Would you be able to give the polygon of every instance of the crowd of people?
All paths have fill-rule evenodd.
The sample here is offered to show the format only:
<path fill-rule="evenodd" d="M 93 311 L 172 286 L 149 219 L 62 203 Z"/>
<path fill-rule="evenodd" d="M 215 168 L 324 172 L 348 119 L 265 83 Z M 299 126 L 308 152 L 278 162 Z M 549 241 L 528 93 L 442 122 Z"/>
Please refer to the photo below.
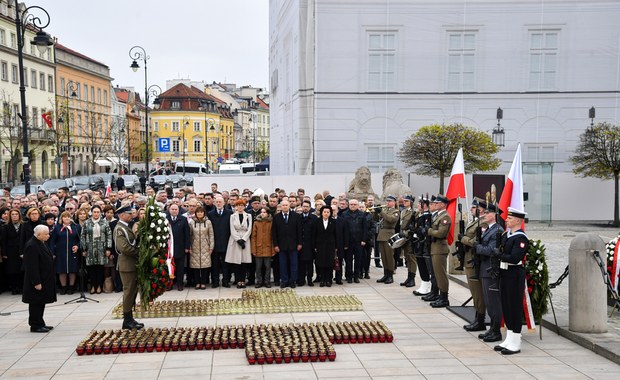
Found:
<path fill-rule="evenodd" d="M 3 275 L 0 289 L 23 295 L 24 302 L 31 298 L 34 282 L 26 264 L 29 247 L 44 248 L 51 260 L 55 274 L 46 287 L 47 300 L 55 300 L 57 287 L 59 294 L 72 294 L 77 291 L 93 294 L 124 291 L 124 329 L 144 326 L 134 320 L 130 311 L 135 301 L 135 259 L 128 264 L 119 259 L 119 252 L 137 252 L 137 225 L 145 213 L 145 206 L 149 196 L 166 212 L 174 242 L 173 249 L 176 274 L 173 286 L 181 292 L 187 285 L 198 290 L 221 287 L 258 288 L 312 286 L 328 287 L 370 279 L 371 260 L 384 272 L 378 283 L 391 284 L 396 267 L 406 264 L 407 278 L 400 286 L 415 287 L 416 272 L 420 274 L 421 284 L 413 293 L 437 308 L 449 306 L 447 260 L 450 250 L 446 238 L 453 222 L 446 210 L 449 200 L 443 195 L 417 199 L 408 195 L 401 197 L 388 196 L 380 207 L 371 195 L 362 200 L 348 199 L 344 193 L 333 197 L 328 190 L 310 197 L 302 188 L 288 194 L 282 188 L 268 194 L 236 189 L 221 191 L 214 182 L 209 193 L 195 193 L 190 188 L 170 189 L 156 192 L 148 186 L 143 194 L 120 190 L 106 195 L 84 189 L 73 196 L 66 187 L 51 194 L 40 192 L 22 197 L 11 197 L 7 188 L 0 200 L 0 255 Z M 474 216 L 465 233 L 456 238 L 466 249 L 466 269 L 476 309 L 476 319 L 464 328 L 469 331 L 485 330 L 484 317 L 487 310 L 491 318 L 491 327 L 479 337 L 486 341 L 501 341 L 499 329 L 501 318 L 512 325 L 512 340 L 520 330 L 515 317 L 510 319 L 504 310 L 518 309 L 506 294 L 518 294 L 518 287 L 500 296 L 497 277 L 489 275 L 490 257 L 502 257 L 495 244 L 501 236 L 495 223 L 497 207 L 483 202 L 475 202 L 472 215 L 482 215 L 483 225 Z M 504 251 L 507 275 L 513 273 L 517 282 L 522 274 L 518 265 L 525 253 L 522 234 L 514 257 Z M 48 332 L 51 326 L 45 326 L 40 309 L 35 308 L 31 331 Z M 475 252 L 482 257 L 480 283 L 473 272 Z M 523 220 L 524 212 L 513 210 L 508 219 Z M 119 235 L 127 238 L 117 244 Z M 400 239 L 407 244 L 393 244 Z M 508 351 L 515 352 L 514 343 Z"/>

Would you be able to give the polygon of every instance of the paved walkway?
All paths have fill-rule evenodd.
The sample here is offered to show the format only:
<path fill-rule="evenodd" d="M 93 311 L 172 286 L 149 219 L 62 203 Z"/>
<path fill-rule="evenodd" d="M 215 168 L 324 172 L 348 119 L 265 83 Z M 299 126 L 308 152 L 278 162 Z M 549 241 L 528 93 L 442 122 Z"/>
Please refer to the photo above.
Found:
<path fill-rule="evenodd" d="M 120 294 L 94 295 L 102 303 L 62 304 L 71 296 L 59 296 L 60 302 L 46 309 L 46 321 L 56 327 L 50 334 L 33 334 L 28 332 L 27 313 L 18 296 L 0 295 L 0 311 L 12 314 L 0 317 L 0 378 L 57 379 L 65 378 L 80 379 L 156 379 L 179 378 L 240 379 L 321 379 L 329 378 L 388 379 L 497 379 L 497 375 L 507 375 L 512 379 L 607 379 L 620 377 L 620 366 L 546 329 L 541 341 L 536 333 L 525 333 L 521 355 L 503 356 L 493 351 L 491 346 L 478 340 L 475 334 L 465 332 L 461 327 L 465 322 L 446 309 L 433 309 L 406 289 L 395 284 L 386 286 L 375 282 L 380 270 L 372 269 L 372 280 L 364 280 L 360 283 L 329 288 L 307 287 L 296 288 L 300 295 L 323 294 L 354 294 L 362 300 L 365 310 L 357 312 L 308 313 L 143 319 L 147 326 L 158 327 L 227 324 L 361 320 L 383 320 L 395 335 L 394 344 L 370 344 L 336 345 L 337 357 L 336 362 L 299 363 L 252 366 L 247 363 L 243 350 L 233 350 L 77 356 L 74 351 L 77 344 L 90 330 L 120 328 L 121 322 L 111 318 L 111 310 L 120 300 Z M 240 289 L 224 289 L 197 291 L 192 289 L 181 292 L 173 291 L 163 296 L 170 299 L 240 297 Z M 458 305 L 468 298 L 468 290 L 453 282 L 451 286 L 450 301 Z M 407 273 L 399 267 L 396 280 L 401 282 Z"/>

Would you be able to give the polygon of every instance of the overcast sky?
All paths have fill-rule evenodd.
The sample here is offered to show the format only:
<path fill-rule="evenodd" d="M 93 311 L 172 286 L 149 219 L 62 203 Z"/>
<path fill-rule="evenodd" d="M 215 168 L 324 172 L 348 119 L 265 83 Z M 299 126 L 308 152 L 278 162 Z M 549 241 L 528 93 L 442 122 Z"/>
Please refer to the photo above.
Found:
<path fill-rule="evenodd" d="M 130 68 L 129 49 L 136 44 L 142 46 L 150 57 L 148 61 L 148 85 L 156 84 L 165 89 L 166 79 L 188 78 L 193 80 L 209 82 L 224 82 L 267 88 L 269 82 L 268 57 L 268 0 L 37 0 L 26 0 L 26 6 L 39 5 L 50 13 L 51 22 L 46 31 L 58 38 L 60 43 L 109 66 L 114 85 L 133 86 L 139 90 L 144 91 L 144 73 L 141 68 L 136 74 Z"/>

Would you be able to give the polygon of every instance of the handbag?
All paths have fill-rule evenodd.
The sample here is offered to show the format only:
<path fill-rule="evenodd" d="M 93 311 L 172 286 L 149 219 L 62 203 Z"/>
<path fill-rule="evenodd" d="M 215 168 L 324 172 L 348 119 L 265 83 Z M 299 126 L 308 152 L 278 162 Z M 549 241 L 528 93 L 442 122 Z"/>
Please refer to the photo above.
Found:
<path fill-rule="evenodd" d="M 103 291 L 106 293 L 110 293 L 114 291 L 114 285 L 112 277 L 106 277 L 104 281 L 103 287 Z"/>
<path fill-rule="evenodd" d="M 341 269 L 341 265 L 339 260 L 337 256 L 335 256 L 334 259 L 333 270 L 336 271 L 340 271 Z"/>

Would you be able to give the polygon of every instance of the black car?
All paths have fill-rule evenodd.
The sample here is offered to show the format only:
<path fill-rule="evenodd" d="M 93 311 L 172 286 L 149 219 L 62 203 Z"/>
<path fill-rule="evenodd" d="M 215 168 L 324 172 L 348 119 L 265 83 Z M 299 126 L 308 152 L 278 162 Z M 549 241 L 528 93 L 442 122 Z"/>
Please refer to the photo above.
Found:
<path fill-rule="evenodd" d="M 66 178 L 64 179 L 53 179 L 45 181 L 39 188 L 45 190 L 46 194 L 50 194 L 53 192 L 57 192 L 60 187 L 68 187 L 70 195 L 74 195 L 78 192 L 74 182 L 72 178 Z"/>
<path fill-rule="evenodd" d="M 81 190 L 85 190 L 89 189 L 89 177 L 87 176 L 77 176 L 75 177 L 71 177 L 71 178 L 75 184 L 76 189 L 77 191 Z"/>
<path fill-rule="evenodd" d="M 88 177 L 89 189 L 93 191 L 98 191 L 104 193 L 106 188 L 106 184 L 104 178 L 100 175 L 95 174 Z"/>
<path fill-rule="evenodd" d="M 150 186 L 156 191 L 163 190 L 164 188 L 168 183 L 168 176 L 164 175 L 154 175 L 150 177 Z"/>
<path fill-rule="evenodd" d="M 171 182 L 173 187 L 175 188 L 184 187 L 188 184 L 186 180 L 182 175 L 178 174 L 172 174 L 167 176 L 167 182 Z"/>
<path fill-rule="evenodd" d="M 126 190 L 132 192 L 140 192 L 141 189 L 139 179 L 137 175 L 122 175 L 122 177 L 124 181 L 124 185 Z"/>

